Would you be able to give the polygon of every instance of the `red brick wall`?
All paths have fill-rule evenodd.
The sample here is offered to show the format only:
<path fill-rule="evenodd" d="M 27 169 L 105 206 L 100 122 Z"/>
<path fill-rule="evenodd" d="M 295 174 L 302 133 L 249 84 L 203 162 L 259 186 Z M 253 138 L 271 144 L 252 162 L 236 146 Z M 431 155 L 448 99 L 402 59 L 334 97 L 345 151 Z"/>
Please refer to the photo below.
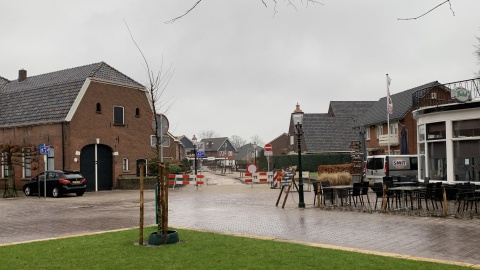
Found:
<path fill-rule="evenodd" d="M 406 115 L 401 121 L 398 125 L 398 129 L 399 143 L 401 140 L 401 131 L 404 124 L 408 131 L 408 146 L 410 154 L 416 154 L 417 152 L 416 122 L 413 118 L 412 112 L 410 110 Z M 367 140 L 366 143 L 367 148 L 378 148 L 383 150 L 375 154 L 386 154 L 389 146 L 379 146 L 379 141 L 376 135 L 376 126 L 366 126 L 365 129 L 370 128 L 370 140 Z M 397 146 L 390 146 L 390 151 L 400 150 L 400 144 Z M 384 135 L 388 133 L 387 125 L 386 122 L 383 126 L 383 133 Z"/>
<path fill-rule="evenodd" d="M 96 143 L 96 139 L 100 138 L 100 143 L 109 146 L 113 152 L 118 152 L 118 156 L 113 156 L 113 186 L 116 187 L 117 179 L 120 174 L 132 174 L 136 172 L 135 164 L 137 159 L 150 158 L 155 157 L 154 148 L 150 146 L 150 136 L 152 132 L 150 127 L 151 117 L 151 109 L 145 92 L 138 89 L 96 82 L 91 82 L 70 123 L 64 123 L 64 150 L 62 146 L 62 124 L 39 125 L 24 127 L 0 129 L 0 142 L 23 145 L 28 144 L 36 145 L 45 143 L 54 147 L 55 151 L 55 169 L 65 169 L 80 170 L 80 157 L 75 153 L 81 151 L 84 146 Z M 113 105 L 124 106 L 124 126 L 113 126 Z M 20 178 L 23 170 L 18 166 L 15 170 L 17 189 L 21 188 L 22 182 Z M 123 158 L 129 158 L 129 171 L 122 171 L 122 165 Z M 43 157 L 38 166 L 42 172 L 44 170 Z M 101 113 L 97 113 L 96 109 L 97 103 L 101 103 Z M 135 116 L 137 107 L 140 111 L 140 117 Z M 33 177 L 39 170 L 32 170 Z M 175 142 L 171 145 L 175 147 Z M 77 158 L 77 163 L 73 160 Z"/>
<path fill-rule="evenodd" d="M 289 150 L 288 148 L 290 143 L 289 138 L 287 134 L 282 134 L 282 135 L 278 137 L 274 140 L 269 143 L 272 145 L 272 152 L 274 156 L 283 155 L 284 155 L 288 154 Z"/>

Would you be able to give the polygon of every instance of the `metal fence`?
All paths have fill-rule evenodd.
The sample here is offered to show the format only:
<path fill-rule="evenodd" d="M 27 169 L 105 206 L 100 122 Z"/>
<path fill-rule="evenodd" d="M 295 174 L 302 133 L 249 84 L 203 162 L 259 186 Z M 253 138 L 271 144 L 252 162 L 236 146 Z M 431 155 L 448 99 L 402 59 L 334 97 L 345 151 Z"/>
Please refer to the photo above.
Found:
<path fill-rule="evenodd" d="M 465 89 L 469 91 L 471 95 L 471 100 L 480 100 L 480 77 L 478 78 L 442 84 L 439 83 L 435 85 L 422 89 L 412 93 L 412 105 L 414 109 L 418 109 L 422 107 L 436 106 L 446 104 L 457 103 L 457 101 L 450 96 L 450 97 L 443 96 L 442 98 L 430 98 L 426 96 L 433 88 L 437 88 L 442 89 L 446 92 L 451 93 L 452 90 L 460 87 Z"/>

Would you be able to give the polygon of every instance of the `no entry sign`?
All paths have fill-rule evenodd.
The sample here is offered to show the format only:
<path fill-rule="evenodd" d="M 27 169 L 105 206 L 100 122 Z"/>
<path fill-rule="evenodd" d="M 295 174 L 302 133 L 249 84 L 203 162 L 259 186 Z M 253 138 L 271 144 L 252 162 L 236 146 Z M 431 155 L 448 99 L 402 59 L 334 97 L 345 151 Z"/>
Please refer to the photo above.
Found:
<path fill-rule="evenodd" d="M 266 144 L 265 143 L 264 150 L 269 152 L 272 151 L 272 145 L 270 144 Z"/>

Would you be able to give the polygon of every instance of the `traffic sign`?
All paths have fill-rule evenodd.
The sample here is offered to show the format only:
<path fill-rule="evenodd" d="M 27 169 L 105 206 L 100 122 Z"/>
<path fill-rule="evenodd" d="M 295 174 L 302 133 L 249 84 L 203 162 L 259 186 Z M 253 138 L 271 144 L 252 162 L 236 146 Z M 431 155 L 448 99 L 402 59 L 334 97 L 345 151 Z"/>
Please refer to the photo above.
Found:
<path fill-rule="evenodd" d="M 39 154 L 42 155 L 49 155 L 50 153 L 50 146 L 44 145 L 40 145 L 38 146 L 39 148 Z"/>
<path fill-rule="evenodd" d="M 272 145 L 270 144 L 265 144 L 264 149 L 266 152 L 271 152 L 272 150 Z"/>
<path fill-rule="evenodd" d="M 258 167 L 257 164 L 253 163 L 249 163 L 248 165 L 247 163 L 246 171 L 253 174 L 254 173 L 258 171 Z"/>
<path fill-rule="evenodd" d="M 197 151 L 196 153 L 197 157 L 203 158 L 204 156 L 205 158 L 205 152 L 201 151 Z"/>
<path fill-rule="evenodd" d="M 155 130 L 156 131 L 158 135 L 166 135 L 169 127 L 169 122 L 167 118 L 164 114 L 156 114 L 156 119 L 154 114 L 153 116 L 152 114 L 151 121 L 151 126 L 150 126 L 153 133 L 155 134 Z M 157 122 L 158 124 L 159 127 L 157 127 Z"/>

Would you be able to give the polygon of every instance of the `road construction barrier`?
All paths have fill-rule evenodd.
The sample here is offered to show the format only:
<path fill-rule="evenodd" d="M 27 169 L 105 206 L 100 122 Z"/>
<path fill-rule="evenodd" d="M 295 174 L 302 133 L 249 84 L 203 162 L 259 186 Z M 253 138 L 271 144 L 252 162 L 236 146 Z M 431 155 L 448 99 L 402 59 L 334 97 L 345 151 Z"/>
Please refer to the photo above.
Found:
<path fill-rule="evenodd" d="M 204 175 L 198 175 L 178 174 L 169 174 L 169 185 L 171 185 L 174 187 L 177 185 L 187 185 L 191 184 L 198 185 L 203 185 L 204 183 L 203 178 L 204 180 Z"/>
<path fill-rule="evenodd" d="M 273 173 L 273 179 L 271 187 L 274 188 L 280 187 L 280 182 L 282 179 L 282 171 L 275 170 Z"/>
<path fill-rule="evenodd" d="M 251 173 L 247 172 L 246 174 L 245 172 L 245 177 L 248 177 L 243 181 L 246 183 L 269 183 L 273 181 L 273 172 L 261 172 Z"/>

